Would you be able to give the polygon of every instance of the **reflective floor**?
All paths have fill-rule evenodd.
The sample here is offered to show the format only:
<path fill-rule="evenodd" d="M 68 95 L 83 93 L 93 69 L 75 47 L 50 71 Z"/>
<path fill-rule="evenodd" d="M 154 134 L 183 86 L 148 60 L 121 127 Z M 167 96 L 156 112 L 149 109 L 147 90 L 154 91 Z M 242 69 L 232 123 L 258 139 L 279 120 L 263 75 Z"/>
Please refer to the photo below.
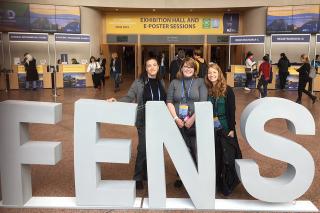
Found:
<path fill-rule="evenodd" d="M 51 102 L 55 101 L 63 104 L 63 120 L 56 125 L 30 124 L 30 140 L 57 141 L 61 141 L 63 150 L 63 159 L 55 166 L 40 166 L 36 165 L 32 166 L 32 184 L 33 196 L 48 196 L 71 197 L 75 196 L 73 159 L 74 155 L 73 151 L 74 144 L 73 140 L 74 118 L 74 102 L 81 98 L 100 99 L 105 99 L 111 97 L 121 98 L 127 91 L 133 79 L 129 77 L 125 77 L 121 86 L 121 90 L 115 94 L 113 91 L 113 82 L 107 79 L 106 86 L 101 90 L 96 90 L 92 88 L 83 88 L 75 89 L 67 88 L 58 90 L 59 95 L 55 100 L 52 96 L 52 91 L 48 89 L 33 91 L 30 90 L 0 91 L 0 101 L 10 99 Z M 288 131 L 284 120 L 276 119 L 268 122 L 265 127 L 267 131 L 291 139 L 300 144 L 308 150 L 314 158 L 316 166 L 316 172 L 312 187 L 298 200 L 310 200 L 320 209 L 320 167 L 320 103 L 319 101 L 314 104 L 304 95 L 302 101 L 303 105 L 311 112 L 314 117 L 316 125 L 316 136 L 298 136 L 293 134 Z M 242 89 L 235 89 L 237 112 L 236 110 L 237 131 L 239 142 L 244 158 L 255 159 L 259 165 L 261 176 L 274 177 L 281 175 L 286 168 L 286 163 L 274 160 L 261 155 L 253 150 L 244 140 L 240 132 L 239 126 L 241 113 L 248 104 L 257 99 L 258 95 L 257 91 L 246 92 Z M 101 137 L 131 138 L 133 142 L 130 164 L 103 164 L 102 169 L 102 179 L 108 179 L 123 180 L 132 179 L 136 154 L 137 138 L 137 133 L 135 127 L 128 127 L 103 124 L 101 128 Z M 166 152 L 165 156 L 167 197 L 189 197 L 184 188 L 176 189 L 173 185 L 176 178 L 176 173 L 170 158 Z M 16 209 L 0 209 L 0 212 L 130 212 L 127 210 L 85 210 L 81 211 L 71 210 L 26 209 L 22 210 Z M 268 96 L 274 96 L 289 99 L 294 101 L 297 96 L 297 92 L 293 91 L 269 91 Z M 248 194 L 242 185 L 239 185 L 229 199 L 255 199 Z M 137 192 L 137 197 L 148 197 L 147 186 L 145 182 L 145 189 Z M 224 198 L 222 195 L 218 194 L 216 198 Z M 146 212 L 160 212 L 158 211 L 143 211 Z M 316 96 L 320 96 L 319 92 Z"/>

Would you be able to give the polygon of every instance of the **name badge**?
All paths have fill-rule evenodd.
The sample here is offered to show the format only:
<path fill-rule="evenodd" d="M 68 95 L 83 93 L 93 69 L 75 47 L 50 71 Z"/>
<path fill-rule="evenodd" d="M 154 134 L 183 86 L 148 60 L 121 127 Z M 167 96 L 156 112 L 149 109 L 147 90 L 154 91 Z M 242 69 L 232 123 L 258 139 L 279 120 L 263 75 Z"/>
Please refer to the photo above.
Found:
<path fill-rule="evenodd" d="M 187 104 L 180 104 L 179 107 L 179 118 L 184 119 L 182 120 L 186 120 L 187 117 L 188 119 L 188 108 L 189 108 Z"/>

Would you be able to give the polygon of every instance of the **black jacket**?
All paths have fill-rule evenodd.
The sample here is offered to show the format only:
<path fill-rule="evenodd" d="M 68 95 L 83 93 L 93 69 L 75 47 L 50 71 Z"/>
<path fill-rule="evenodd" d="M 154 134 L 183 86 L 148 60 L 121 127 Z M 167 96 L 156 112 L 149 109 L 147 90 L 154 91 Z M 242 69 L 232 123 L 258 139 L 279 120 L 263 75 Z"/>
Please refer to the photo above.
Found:
<path fill-rule="evenodd" d="M 110 66 L 110 74 L 117 73 L 121 73 L 121 63 L 120 59 L 117 58 L 115 61 L 115 71 L 114 73 L 112 68 L 114 59 L 111 59 Z"/>
<path fill-rule="evenodd" d="M 308 63 L 304 63 L 301 67 L 297 69 L 297 72 L 299 72 L 299 82 L 307 81 L 306 82 L 309 80 L 309 74 L 311 67 L 312 66 Z"/>
<path fill-rule="evenodd" d="M 226 107 L 226 117 L 229 129 L 231 130 L 229 131 L 234 130 L 235 132 L 235 123 L 236 125 L 235 116 L 235 112 L 236 108 L 235 103 L 235 96 L 233 90 L 230 86 L 227 86 L 226 95 L 226 103 L 225 101 Z"/>
<path fill-rule="evenodd" d="M 33 58 L 29 63 L 25 62 L 24 64 L 26 73 L 26 81 L 35 81 L 39 80 L 39 78 L 36 66 L 36 60 Z"/>
<path fill-rule="evenodd" d="M 279 69 L 279 73 L 287 73 L 288 71 L 288 69 L 291 65 L 289 60 L 288 59 L 280 58 L 277 65 Z"/>

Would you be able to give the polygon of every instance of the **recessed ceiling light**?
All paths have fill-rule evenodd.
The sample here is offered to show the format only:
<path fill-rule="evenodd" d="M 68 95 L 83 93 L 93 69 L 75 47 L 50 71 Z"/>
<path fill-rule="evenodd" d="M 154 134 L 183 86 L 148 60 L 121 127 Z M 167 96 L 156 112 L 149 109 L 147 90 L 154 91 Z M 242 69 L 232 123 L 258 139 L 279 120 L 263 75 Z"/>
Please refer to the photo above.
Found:
<path fill-rule="evenodd" d="M 230 10 L 232 9 L 227 9 L 228 12 L 232 11 Z"/>
<path fill-rule="evenodd" d="M 152 9 L 153 12 L 157 11 L 155 10 L 157 9 Z"/>
<path fill-rule="evenodd" d="M 192 9 L 188 10 L 191 12 L 194 10 Z"/>
<path fill-rule="evenodd" d="M 119 11 L 120 10 L 116 8 L 115 11 Z"/>

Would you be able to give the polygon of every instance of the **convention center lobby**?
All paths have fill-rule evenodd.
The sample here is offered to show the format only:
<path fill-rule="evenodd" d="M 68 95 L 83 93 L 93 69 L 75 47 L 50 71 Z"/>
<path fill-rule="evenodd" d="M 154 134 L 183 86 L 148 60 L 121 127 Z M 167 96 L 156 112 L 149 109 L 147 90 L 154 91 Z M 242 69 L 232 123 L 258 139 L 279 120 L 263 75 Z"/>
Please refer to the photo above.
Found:
<path fill-rule="evenodd" d="M 0 213 L 26 212 L 30 213 L 125 212 L 319 212 L 320 206 L 320 2 L 316 0 L 288 1 L 284 0 L 254 1 L 239 0 L 221 1 L 216 0 L 180 1 L 165 0 L 151 1 L 138 0 L 130 1 L 79 0 L 75 1 L 51 0 L 7 0 L 0 3 Z"/>

